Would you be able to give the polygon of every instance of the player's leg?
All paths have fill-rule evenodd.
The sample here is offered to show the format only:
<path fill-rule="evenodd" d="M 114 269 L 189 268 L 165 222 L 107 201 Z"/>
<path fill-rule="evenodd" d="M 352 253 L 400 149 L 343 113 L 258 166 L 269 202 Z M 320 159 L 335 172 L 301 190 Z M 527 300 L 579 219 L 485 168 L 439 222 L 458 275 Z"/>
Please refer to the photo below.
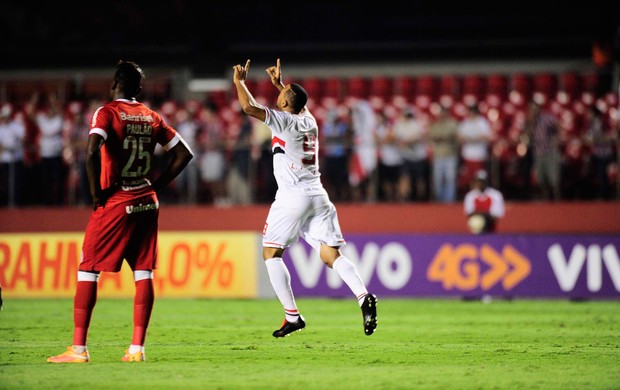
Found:
<path fill-rule="evenodd" d="M 48 362 L 59 363 L 88 362 L 90 358 L 86 343 L 91 317 L 97 298 L 97 284 L 100 272 L 119 272 L 122 266 L 123 252 L 129 238 L 125 233 L 125 222 L 127 215 L 123 203 L 112 207 L 98 208 L 91 214 L 85 233 L 82 249 L 82 259 L 78 270 L 76 293 L 74 299 L 74 332 L 73 345 L 67 348 L 65 353 L 47 359 Z"/>
<path fill-rule="evenodd" d="M 147 329 L 149 324 L 154 303 L 153 272 L 150 270 L 134 270 L 135 290 L 134 302 L 133 325 L 134 325 L 131 345 L 129 347 L 122 358 L 122 361 L 129 362 L 138 362 L 145 361 L 145 341 Z"/>
<path fill-rule="evenodd" d="M 299 312 L 291 286 L 291 278 L 287 267 L 282 258 L 284 252 L 284 248 L 263 247 L 263 255 L 271 284 L 278 298 L 284 309 L 285 317 L 280 328 L 273 332 L 273 337 L 283 337 L 295 331 L 305 328 L 305 321 L 303 317 Z"/>
<path fill-rule="evenodd" d="M 299 312 L 297 307 L 291 285 L 290 273 L 282 258 L 285 248 L 298 239 L 298 234 L 307 208 L 302 199 L 293 201 L 278 199 L 271 205 L 263 233 L 263 256 L 271 284 L 285 312 L 285 318 L 280 329 L 273 332 L 273 337 L 284 337 L 294 331 L 303 329 L 306 322 Z"/>
<path fill-rule="evenodd" d="M 345 243 L 339 224 L 336 208 L 327 197 L 313 197 L 315 214 L 309 220 L 303 231 L 304 238 L 319 251 L 320 258 L 325 264 L 336 272 L 356 297 L 363 315 L 365 334 L 369 335 L 373 333 L 377 323 L 376 316 L 376 296 L 369 293 L 363 281 L 360 276 L 357 267 L 339 250 Z"/>
<path fill-rule="evenodd" d="M 156 267 L 157 257 L 158 223 L 158 209 L 139 212 L 128 219 L 126 225 L 128 234 L 131 238 L 124 257 L 133 271 L 135 286 L 133 313 L 133 328 L 132 341 L 121 360 L 125 362 L 140 362 L 145 361 L 145 341 L 154 303 L 153 271 Z M 156 201 L 146 196 L 141 203 L 146 204 Z"/>
<path fill-rule="evenodd" d="M 362 312 L 364 329 L 365 335 L 371 335 L 377 327 L 377 314 L 376 307 L 377 299 L 375 295 L 369 293 L 364 283 L 359 275 L 357 268 L 347 257 L 343 255 L 337 247 L 332 247 L 325 244 L 321 245 L 320 254 L 322 261 L 336 271 L 340 277 L 355 295 Z"/>
<path fill-rule="evenodd" d="M 97 298 L 97 292 L 99 273 L 97 272 L 78 271 L 76 292 L 74 298 L 74 329 L 73 342 L 72 346 L 67 347 L 67 351 L 56 356 L 48 358 L 47 361 L 53 363 L 84 363 L 89 362 L 90 358 L 87 346 L 87 337 L 92 314 Z"/>

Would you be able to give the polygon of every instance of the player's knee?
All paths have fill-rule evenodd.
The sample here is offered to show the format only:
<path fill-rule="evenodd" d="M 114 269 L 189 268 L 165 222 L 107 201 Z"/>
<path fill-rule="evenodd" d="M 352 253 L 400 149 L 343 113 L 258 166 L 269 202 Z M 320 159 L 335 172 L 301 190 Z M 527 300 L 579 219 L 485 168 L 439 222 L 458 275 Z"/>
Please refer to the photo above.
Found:
<path fill-rule="evenodd" d="M 282 257 L 284 250 L 283 248 L 268 247 L 264 247 L 263 250 L 263 259 L 266 260 L 277 257 Z"/>

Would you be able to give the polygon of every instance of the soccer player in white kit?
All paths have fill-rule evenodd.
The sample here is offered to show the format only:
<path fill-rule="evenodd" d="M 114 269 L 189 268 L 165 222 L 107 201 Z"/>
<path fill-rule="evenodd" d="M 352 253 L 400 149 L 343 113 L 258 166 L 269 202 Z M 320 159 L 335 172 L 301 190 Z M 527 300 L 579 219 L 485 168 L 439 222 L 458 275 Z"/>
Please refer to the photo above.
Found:
<path fill-rule="evenodd" d="M 284 337 L 295 331 L 305 328 L 305 320 L 298 310 L 290 281 L 290 274 L 282 258 L 284 251 L 301 237 L 318 251 L 321 259 L 328 267 L 333 268 L 356 296 L 362 312 L 364 331 L 366 335 L 371 335 L 377 326 L 376 311 L 376 296 L 369 293 L 354 264 L 341 253 L 340 248 L 346 243 L 341 232 L 336 210 L 321 182 L 318 163 L 319 146 L 317 121 L 306 107 L 308 95 L 301 85 L 294 83 L 283 85 L 279 58 L 277 63 L 266 70 L 274 86 L 280 91 L 277 101 L 277 110 L 265 107 L 257 103 L 245 84 L 250 64 L 248 59 L 244 67 L 235 64 L 233 79 L 241 107 L 244 113 L 264 122 L 272 131 L 273 172 L 279 188 L 271 206 L 263 231 L 263 255 L 271 284 L 285 311 L 285 318 L 281 327 L 273 332 L 273 337 Z"/>

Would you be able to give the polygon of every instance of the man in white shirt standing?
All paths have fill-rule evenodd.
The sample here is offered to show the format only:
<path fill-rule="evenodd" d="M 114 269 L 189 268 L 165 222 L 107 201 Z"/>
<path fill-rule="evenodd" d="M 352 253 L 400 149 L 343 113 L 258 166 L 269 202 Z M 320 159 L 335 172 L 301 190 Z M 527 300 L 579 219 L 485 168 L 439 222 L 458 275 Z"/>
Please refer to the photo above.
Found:
<path fill-rule="evenodd" d="M 341 253 L 340 249 L 345 243 L 339 224 L 336 210 L 321 182 L 318 163 L 319 141 L 317 121 L 306 106 L 308 98 L 307 92 L 298 83 L 283 85 L 279 58 L 276 65 L 266 69 L 272 83 L 280 92 L 277 99 L 277 109 L 271 109 L 258 104 L 244 83 L 249 71 L 250 60 L 243 66 L 235 64 L 233 80 L 243 112 L 265 123 L 272 132 L 273 172 L 279 186 L 263 229 L 263 255 L 271 284 L 284 309 L 285 317 L 281 327 L 273 332 L 273 337 L 284 337 L 295 331 L 305 328 L 305 320 L 298 310 L 292 290 L 290 274 L 282 259 L 285 249 L 297 242 L 300 236 L 318 252 L 322 261 L 339 275 L 355 295 L 362 312 L 364 331 L 366 335 L 371 335 L 376 327 L 376 296 L 368 292 L 354 264 Z"/>
<path fill-rule="evenodd" d="M 490 147 L 493 135 L 492 129 L 489 122 L 479 111 L 475 104 L 469 106 L 467 116 L 459 123 L 458 136 L 460 142 L 461 152 L 461 169 L 458 182 L 458 190 L 462 196 L 467 190 L 469 184 L 478 170 L 485 170 L 489 169 L 488 165 L 490 153 Z"/>
<path fill-rule="evenodd" d="M 22 195 L 24 168 L 24 142 L 26 130 L 24 123 L 13 116 L 13 108 L 9 103 L 5 103 L 0 109 L 0 206 L 16 206 L 22 203 Z"/>

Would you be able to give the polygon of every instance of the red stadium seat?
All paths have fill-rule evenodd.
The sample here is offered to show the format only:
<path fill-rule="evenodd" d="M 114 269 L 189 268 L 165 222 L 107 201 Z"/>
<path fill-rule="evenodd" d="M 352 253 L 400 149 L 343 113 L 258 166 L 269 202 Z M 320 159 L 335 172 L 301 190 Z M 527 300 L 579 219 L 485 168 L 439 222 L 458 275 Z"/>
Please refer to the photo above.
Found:
<path fill-rule="evenodd" d="M 526 101 L 530 99 L 532 91 L 532 80 L 529 74 L 522 73 L 516 73 L 509 76 L 508 88 L 509 92 L 515 91 Z"/>
<path fill-rule="evenodd" d="M 310 98 L 316 101 L 320 101 L 323 97 L 324 89 L 324 81 L 317 77 L 308 77 L 298 82 L 304 87 L 307 92 Z"/>
<path fill-rule="evenodd" d="M 538 93 L 542 95 L 547 99 L 555 97 L 557 90 L 557 75 L 552 73 L 546 72 L 542 72 L 533 75 L 533 92 Z"/>
<path fill-rule="evenodd" d="M 563 92 L 567 94 L 570 100 L 572 100 L 577 97 L 581 95 L 582 91 L 581 78 L 576 72 L 565 72 L 558 75 L 558 90 Z"/>
<path fill-rule="evenodd" d="M 436 100 L 438 96 L 438 78 L 434 76 L 430 75 L 424 75 L 417 77 L 415 85 L 415 92 L 416 98 L 419 96 L 425 96 L 430 97 L 431 100 Z"/>
<path fill-rule="evenodd" d="M 414 77 L 405 75 L 403 76 L 398 76 L 393 79 L 393 94 L 396 96 L 402 96 L 406 99 L 410 101 L 412 100 L 416 93 L 416 82 Z"/>
<path fill-rule="evenodd" d="M 582 86 L 583 92 L 589 92 L 595 94 L 596 92 L 597 87 L 598 83 L 598 77 L 597 73 L 593 72 L 590 72 L 586 73 L 581 76 L 582 82 Z"/>
<path fill-rule="evenodd" d="M 94 98 L 101 98 L 106 99 L 108 98 L 111 85 L 109 80 L 96 78 L 98 79 L 84 79 L 82 83 L 82 94 L 85 98 L 89 99 Z"/>
<path fill-rule="evenodd" d="M 463 87 L 462 85 L 463 96 L 468 95 L 473 95 L 478 101 L 482 99 L 486 91 L 486 85 L 485 79 L 482 75 L 478 74 L 468 74 L 463 77 Z"/>
<path fill-rule="evenodd" d="M 486 89 L 487 95 L 497 96 L 503 100 L 507 98 L 508 92 L 508 81 L 506 76 L 502 74 L 489 74 L 486 78 Z"/>
<path fill-rule="evenodd" d="M 370 87 L 370 83 L 368 79 L 364 77 L 358 76 L 349 78 L 346 82 L 347 95 L 353 97 L 367 99 L 369 95 Z"/>
<path fill-rule="evenodd" d="M 345 86 L 343 80 L 339 77 L 330 77 L 324 80 L 324 92 L 323 97 L 328 97 L 335 98 L 339 100 L 343 98 L 345 90 Z"/>
<path fill-rule="evenodd" d="M 378 76 L 371 78 L 369 96 L 379 97 L 385 101 L 390 100 L 393 93 L 393 81 L 390 77 L 384 76 Z"/>
<path fill-rule="evenodd" d="M 259 97 L 263 97 L 269 104 L 273 104 L 276 100 L 278 95 L 278 90 L 273 85 L 269 79 L 265 78 L 256 80 L 255 95 Z"/>
<path fill-rule="evenodd" d="M 440 76 L 439 85 L 439 98 L 449 96 L 453 98 L 453 100 L 457 100 L 461 98 L 462 86 L 462 80 L 460 76 L 449 74 Z"/>

